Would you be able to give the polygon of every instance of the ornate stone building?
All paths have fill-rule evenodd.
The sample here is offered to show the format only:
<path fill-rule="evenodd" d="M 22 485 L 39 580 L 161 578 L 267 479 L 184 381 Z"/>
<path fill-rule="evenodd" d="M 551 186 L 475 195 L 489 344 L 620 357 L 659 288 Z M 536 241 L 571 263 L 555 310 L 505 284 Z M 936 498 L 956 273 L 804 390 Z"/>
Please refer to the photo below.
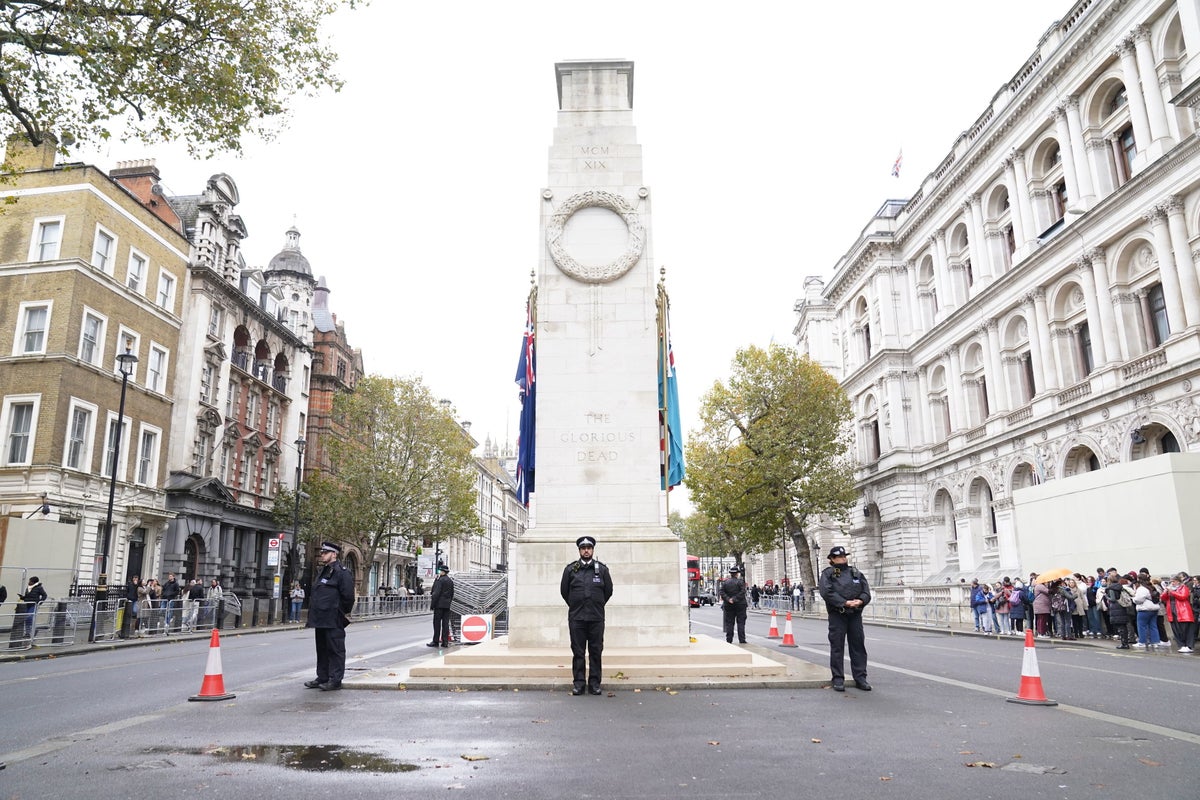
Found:
<path fill-rule="evenodd" d="M 166 198 L 181 218 L 190 243 L 184 333 L 176 384 L 172 442 L 169 457 L 168 506 L 176 515 L 164 544 L 164 567 L 186 577 L 219 578 L 226 589 L 265 595 L 272 587 L 277 568 L 268 564 L 269 540 L 277 536 L 280 526 L 273 517 L 274 500 L 281 484 L 291 488 L 298 455 L 295 443 L 305 429 L 311 350 L 312 275 L 290 230 L 284 250 L 265 272 L 248 267 L 241 248 L 248 231 L 236 208 L 240 200 L 237 184 L 226 174 L 212 175 L 201 194 Z M 280 260 L 293 268 L 276 269 Z"/>
<path fill-rule="evenodd" d="M 836 266 L 830 279 L 806 278 L 795 331 L 799 347 L 839 377 L 854 406 L 862 500 L 843 536 L 820 530 L 813 538 L 825 551 L 832 542 L 850 545 L 856 562 L 875 583 L 942 583 L 968 576 L 993 577 L 1026 569 L 1016 548 L 1012 495 L 1020 488 L 1166 452 L 1200 452 L 1200 139 L 1197 135 L 1197 86 L 1200 79 L 1200 4 L 1195 0 L 1082 0 L 1067 9 L 909 199 L 885 202 Z"/>

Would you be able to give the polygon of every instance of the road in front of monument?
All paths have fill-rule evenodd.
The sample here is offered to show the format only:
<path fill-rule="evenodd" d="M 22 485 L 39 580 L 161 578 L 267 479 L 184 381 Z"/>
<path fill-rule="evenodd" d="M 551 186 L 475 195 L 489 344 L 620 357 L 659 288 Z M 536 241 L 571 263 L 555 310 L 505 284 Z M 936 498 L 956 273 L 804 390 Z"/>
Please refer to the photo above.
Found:
<path fill-rule="evenodd" d="M 1061 705 L 1050 708 L 1008 703 L 1020 684 L 1023 648 L 1020 641 L 867 627 L 872 693 L 827 689 L 633 690 L 609 680 L 604 697 L 572 697 L 568 691 L 316 691 L 301 686 L 314 673 L 311 632 L 293 630 L 222 638 L 223 683 L 237 698 L 218 702 L 187 702 L 200 688 L 209 649 L 205 640 L 124 648 L 0 666 L 0 761 L 0 798 L 290 797 L 401 798 L 436 795 L 490 798 L 735 798 L 794 797 L 822 791 L 838 797 L 953 798 L 1075 798 L 1132 794 L 1144 797 L 1193 796 L 1200 757 L 1200 657 L 1116 651 L 1110 646 L 1039 645 L 1036 651 L 1044 692 Z M 429 616 L 356 624 L 349 631 L 350 673 L 428 656 Z M 796 649 L 766 639 L 766 617 L 751 616 L 751 644 L 823 665 L 828 661 L 823 621 L 794 620 Z M 692 611 L 693 632 L 719 636 L 720 608 Z"/>

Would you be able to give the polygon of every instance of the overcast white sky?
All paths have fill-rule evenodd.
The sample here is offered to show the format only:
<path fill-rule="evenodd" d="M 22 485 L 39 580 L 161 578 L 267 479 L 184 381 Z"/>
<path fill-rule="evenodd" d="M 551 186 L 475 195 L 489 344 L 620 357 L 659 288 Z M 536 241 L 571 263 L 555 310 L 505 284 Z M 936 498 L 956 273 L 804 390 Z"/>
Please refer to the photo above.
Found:
<path fill-rule="evenodd" d="M 79 156 L 108 170 L 124 159 L 155 157 L 167 188 L 174 194 L 197 194 L 212 173 L 228 172 L 242 191 L 240 211 L 251 233 L 243 248 L 251 265 L 266 266 L 295 221 L 304 253 L 331 289 L 330 304 L 373 373 L 422 376 L 438 397 L 449 397 L 478 440 L 515 441 L 519 412 L 513 381 L 531 272 L 539 258 L 538 216 L 557 104 L 554 63 L 574 58 L 623 58 L 635 61 L 634 118 L 643 150 L 645 183 L 653 193 L 652 247 L 657 267 L 666 267 L 684 427 L 694 428 L 700 395 L 726 374 L 736 348 L 793 341 L 794 305 L 807 275 L 826 277 L 884 199 L 910 196 L 1034 50 L 1042 34 L 1072 6 L 1064 0 L 1011 0 L 1001 3 L 925 0 L 845 3 L 744 2 L 414 3 L 377 0 L 367 9 L 339 14 L 329 29 L 347 85 L 341 93 L 301 103 L 289 128 L 273 144 L 248 143 L 245 155 L 193 163 L 182 149 L 113 144 L 106 152 Z M 904 160 L 899 180 L 889 174 L 901 147 Z"/>

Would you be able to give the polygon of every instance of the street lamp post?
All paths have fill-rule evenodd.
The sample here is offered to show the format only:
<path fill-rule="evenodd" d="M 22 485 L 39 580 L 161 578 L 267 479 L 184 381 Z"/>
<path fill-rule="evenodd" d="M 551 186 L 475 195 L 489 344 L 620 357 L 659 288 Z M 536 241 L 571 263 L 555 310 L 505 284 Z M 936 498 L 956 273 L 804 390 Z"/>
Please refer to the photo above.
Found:
<path fill-rule="evenodd" d="M 125 352 L 117 355 L 118 367 L 122 377 L 118 416 L 115 431 L 110 478 L 110 485 L 100 557 L 100 569 L 89 633 L 89 641 L 94 641 L 96 632 L 96 614 L 100 603 L 108 601 L 107 577 L 109 552 L 111 544 L 111 533 L 117 478 L 117 472 L 120 453 L 128 379 L 138 359 L 131 351 L 131 342 L 127 337 Z"/>
<path fill-rule="evenodd" d="M 298 553 L 298 537 L 300 518 L 301 483 L 303 460 L 306 442 L 302 436 L 295 441 L 298 457 L 295 478 L 295 495 L 293 525 L 293 534 L 291 539 L 289 559 L 291 563 L 292 575 L 292 581 L 296 582 L 299 576 Z"/>

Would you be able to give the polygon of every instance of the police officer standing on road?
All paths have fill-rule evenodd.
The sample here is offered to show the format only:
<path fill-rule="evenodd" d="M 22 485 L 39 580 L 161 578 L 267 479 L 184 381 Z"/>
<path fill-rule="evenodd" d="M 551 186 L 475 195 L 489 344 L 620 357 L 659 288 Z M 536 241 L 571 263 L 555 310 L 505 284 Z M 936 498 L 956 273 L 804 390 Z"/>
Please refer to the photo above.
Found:
<path fill-rule="evenodd" d="M 613 583 L 607 566 L 593 558 L 595 540 L 587 535 L 576 540 L 580 558 L 565 567 L 561 581 L 560 592 L 569 609 L 568 622 L 572 655 L 573 695 L 578 696 L 584 694 L 585 678 L 589 694 L 601 695 L 602 657 L 605 620 L 605 605 L 613 593 Z M 585 674 L 585 647 L 589 658 L 588 670 Z"/>
<path fill-rule="evenodd" d="M 314 628 L 317 660 L 316 679 L 305 682 L 305 687 L 331 691 L 340 689 L 344 675 L 346 654 L 345 629 L 350 622 L 348 615 L 353 610 L 355 599 L 354 581 L 351 572 L 338 560 L 341 550 L 339 545 L 327 541 L 322 543 L 317 562 L 323 567 L 313 582 L 306 628 Z"/>
<path fill-rule="evenodd" d="M 739 568 L 735 565 L 729 568 L 730 577 L 722 582 L 719 587 L 719 596 L 722 603 L 724 618 L 724 629 L 727 642 L 732 643 L 733 639 L 735 619 L 737 624 L 737 631 L 739 643 L 746 643 L 745 629 L 747 617 L 746 585 L 741 577 Z"/>
<path fill-rule="evenodd" d="M 454 593 L 454 582 L 449 576 L 449 569 L 447 565 L 443 564 L 438 567 L 439 576 L 434 580 L 431 591 L 430 605 L 433 612 L 433 640 L 426 645 L 430 647 L 438 647 L 440 642 L 441 647 L 445 648 L 450 646 L 450 611 Z"/>
<path fill-rule="evenodd" d="M 848 638 L 852 673 L 855 685 L 860 691 L 872 691 L 867 679 L 867 656 L 861 610 L 872 600 L 866 577 L 854 567 L 849 566 L 845 548 L 836 545 L 829 552 L 830 565 L 820 574 L 819 591 L 826 604 L 831 657 L 832 689 L 844 693 L 844 679 L 843 664 L 845 644 Z"/>

